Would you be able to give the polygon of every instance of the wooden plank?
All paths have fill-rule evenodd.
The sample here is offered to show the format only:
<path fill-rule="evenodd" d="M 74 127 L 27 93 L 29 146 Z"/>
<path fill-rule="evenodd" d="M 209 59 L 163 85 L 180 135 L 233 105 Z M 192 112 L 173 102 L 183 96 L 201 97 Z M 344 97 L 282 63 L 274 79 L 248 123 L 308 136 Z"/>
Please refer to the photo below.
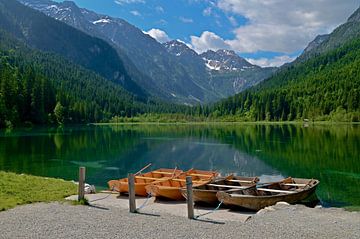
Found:
<path fill-rule="evenodd" d="M 225 180 L 227 181 L 234 182 L 247 183 L 254 183 L 254 181 L 240 180 Z"/>
<path fill-rule="evenodd" d="M 135 192 L 135 175 L 130 173 L 128 175 L 128 179 L 129 197 L 129 211 L 132 213 L 136 213 L 136 209 Z"/>
<path fill-rule="evenodd" d="M 194 219 L 194 208 L 193 197 L 192 182 L 192 178 L 191 176 L 187 176 L 186 179 L 187 198 L 187 202 L 188 216 L 189 219 Z"/>
<path fill-rule="evenodd" d="M 257 188 L 258 191 L 262 191 L 275 192 L 282 193 L 291 194 L 296 193 L 295 191 L 279 190 L 275 189 L 261 188 Z"/>
<path fill-rule="evenodd" d="M 240 189 L 244 189 L 249 187 L 247 186 L 237 186 L 227 185 L 211 184 L 207 184 L 208 186 L 219 187 L 227 188 Z"/>
<path fill-rule="evenodd" d="M 149 177 L 139 176 L 135 176 L 136 179 L 140 179 L 151 180 L 159 180 L 164 178 L 157 178 Z"/>
<path fill-rule="evenodd" d="M 195 180 L 192 182 L 197 183 L 205 183 L 209 181 L 210 180 Z M 185 182 L 187 180 L 183 179 L 178 179 L 174 178 L 176 179 L 170 179 L 173 181 Z"/>
<path fill-rule="evenodd" d="M 211 174 L 201 174 L 191 173 L 187 175 L 191 176 L 195 176 L 204 177 L 209 177 L 209 178 L 214 176 Z"/>
<path fill-rule="evenodd" d="M 85 167 L 79 167 L 79 176 L 78 193 L 78 201 L 79 201 L 83 199 L 84 199 L 85 195 Z"/>
<path fill-rule="evenodd" d="M 171 175 L 175 173 L 168 172 L 156 171 L 152 171 L 152 173 L 160 174 L 164 174 Z"/>
<path fill-rule="evenodd" d="M 307 184 L 302 184 L 288 183 L 286 183 L 282 185 L 291 186 L 305 187 L 306 185 Z"/>

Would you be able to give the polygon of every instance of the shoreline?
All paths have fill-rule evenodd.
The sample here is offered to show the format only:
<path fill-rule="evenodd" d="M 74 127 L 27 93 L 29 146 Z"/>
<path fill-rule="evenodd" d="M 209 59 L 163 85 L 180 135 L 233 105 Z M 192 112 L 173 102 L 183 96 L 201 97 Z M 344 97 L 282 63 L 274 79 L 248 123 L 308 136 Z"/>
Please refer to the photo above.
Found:
<path fill-rule="evenodd" d="M 137 122 L 129 122 L 107 123 L 88 123 L 87 125 L 101 126 L 105 126 L 110 125 L 110 126 L 117 125 L 304 125 L 304 121 L 283 121 L 279 122 L 259 121 L 248 121 L 250 122 L 244 121 L 205 121 L 183 122 L 164 122 L 144 121 Z M 308 127 L 322 125 L 339 125 L 343 126 L 348 125 L 348 126 L 355 125 L 360 125 L 360 122 L 342 122 L 320 121 L 316 121 L 314 122 L 308 122 Z"/>
<path fill-rule="evenodd" d="M 360 212 L 350 212 L 337 208 L 307 208 L 301 205 L 277 205 L 261 211 L 244 222 L 238 221 L 215 220 L 204 218 L 197 220 L 191 220 L 184 217 L 163 213 L 129 213 L 126 209 L 109 206 L 77 206 L 61 203 L 37 203 L 17 207 L 0 213 L 0 228 L 3 237 L 8 238 L 87 238 L 191 238 L 294 238 L 357 238 L 360 233 Z"/>

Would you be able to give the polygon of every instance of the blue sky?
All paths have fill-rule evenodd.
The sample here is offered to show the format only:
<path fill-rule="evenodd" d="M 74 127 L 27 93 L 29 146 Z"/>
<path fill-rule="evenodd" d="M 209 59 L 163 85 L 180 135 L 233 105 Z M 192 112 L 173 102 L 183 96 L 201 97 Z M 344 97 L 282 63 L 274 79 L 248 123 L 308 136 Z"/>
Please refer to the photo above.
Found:
<path fill-rule="evenodd" d="M 117 0 L 73 0 L 78 6 L 111 16 L 123 18 L 161 42 L 170 39 L 179 39 L 185 42 L 199 53 L 209 49 L 216 50 L 222 48 L 231 49 L 255 64 L 263 66 L 277 66 L 292 60 L 299 55 L 309 42 L 319 34 L 329 33 L 337 26 L 346 21 L 350 14 L 355 11 L 359 4 L 357 0 L 348 0 L 344 1 L 334 0 L 269 0 L 265 1 L 253 0 Z"/>

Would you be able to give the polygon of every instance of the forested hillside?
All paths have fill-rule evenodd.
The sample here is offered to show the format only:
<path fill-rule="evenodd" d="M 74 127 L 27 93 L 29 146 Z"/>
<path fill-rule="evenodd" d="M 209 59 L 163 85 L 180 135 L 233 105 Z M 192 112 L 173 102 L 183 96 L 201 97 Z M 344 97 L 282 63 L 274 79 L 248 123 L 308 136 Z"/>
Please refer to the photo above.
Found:
<path fill-rule="evenodd" d="M 37 124 L 52 123 L 78 123 L 106 121 L 116 115 L 128 117 L 147 112 L 160 112 L 169 113 L 181 110 L 182 106 L 175 106 L 155 100 L 146 100 L 136 97 L 124 90 L 121 86 L 54 54 L 41 52 L 27 47 L 7 33 L 0 30 L 0 127 L 19 125 L 25 123 Z"/>
<path fill-rule="evenodd" d="M 13 0 L 0 0 L 0 28 L 9 33 L 29 46 L 38 50 L 55 53 L 73 62 L 97 73 L 107 79 L 121 85 L 127 90 L 134 94 L 147 98 L 148 93 L 132 80 L 124 66 L 124 62 L 120 58 L 116 50 L 108 43 L 98 38 L 93 37 L 62 22 L 58 21 L 28 7 L 23 5 L 17 1 Z"/>
<path fill-rule="evenodd" d="M 229 98 L 217 104 L 211 109 L 213 116 L 230 116 L 247 120 L 291 120 L 304 118 L 308 118 L 316 120 L 325 120 L 334 119 L 338 121 L 359 121 L 360 111 L 360 39 L 353 39 L 343 46 L 316 57 L 314 57 L 304 62 L 291 65 L 280 71 L 256 87 Z"/>

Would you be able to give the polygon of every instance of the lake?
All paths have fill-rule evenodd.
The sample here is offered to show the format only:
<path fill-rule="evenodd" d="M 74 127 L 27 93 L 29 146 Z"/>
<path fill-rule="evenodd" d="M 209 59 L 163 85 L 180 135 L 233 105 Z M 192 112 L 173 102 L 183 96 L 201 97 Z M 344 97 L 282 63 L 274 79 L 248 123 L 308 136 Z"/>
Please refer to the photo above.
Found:
<path fill-rule="evenodd" d="M 163 167 L 172 168 L 177 167 L 184 170 L 194 168 L 219 171 L 223 175 L 232 173 L 247 176 L 260 176 L 262 181 L 274 181 L 288 176 L 320 179 L 320 184 L 316 193 L 324 206 L 360 206 L 360 125 L 326 125 L 312 126 L 305 128 L 300 125 L 242 124 L 225 125 L 221 124 L 207 125 L 155 125 L 125 125 L 83 126 L 52 128 L 17 129 L 10 131 L 0 131 L 0 170 L 73 180 L 77 180 L 78 166 L 86 166 L 87 182 L 101 188 L 106 187 L 106 182 L 111 179 L 126 177 L 128 172 L 136 172 L 151 162 L 151 169 Z"/>

